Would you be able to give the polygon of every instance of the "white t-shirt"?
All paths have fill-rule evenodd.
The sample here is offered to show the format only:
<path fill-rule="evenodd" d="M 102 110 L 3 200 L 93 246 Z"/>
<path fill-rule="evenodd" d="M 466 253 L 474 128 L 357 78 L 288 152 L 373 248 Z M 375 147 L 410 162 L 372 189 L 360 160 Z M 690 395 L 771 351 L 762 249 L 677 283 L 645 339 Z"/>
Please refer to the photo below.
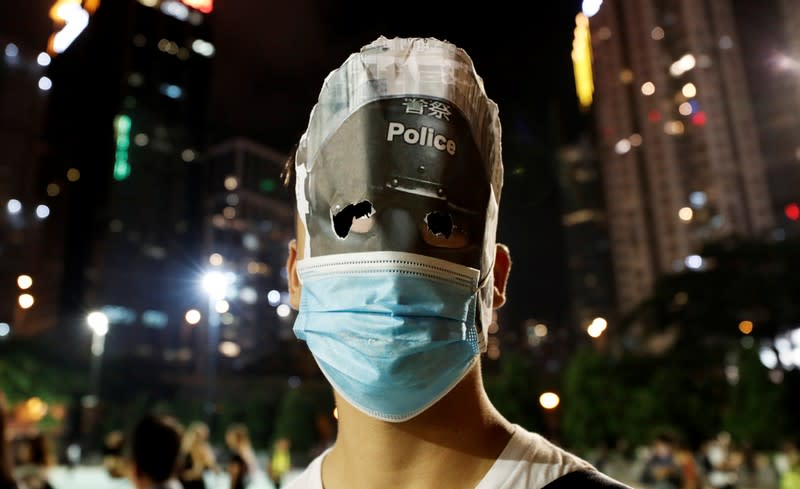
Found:
<path fill-rule="evenodd" d="M 539 489 L 562 476 L 578 470 L 596 470 L 586 461 L 556 446 L 538 434 L 530 432 L 515 424 L 512 437 L 496 461 L 475 489 Z M 322 461 L 329 449 L 314 459 L 303 472 L 287 484 L 284 489 L 323 489 L 321 474 Z"/>

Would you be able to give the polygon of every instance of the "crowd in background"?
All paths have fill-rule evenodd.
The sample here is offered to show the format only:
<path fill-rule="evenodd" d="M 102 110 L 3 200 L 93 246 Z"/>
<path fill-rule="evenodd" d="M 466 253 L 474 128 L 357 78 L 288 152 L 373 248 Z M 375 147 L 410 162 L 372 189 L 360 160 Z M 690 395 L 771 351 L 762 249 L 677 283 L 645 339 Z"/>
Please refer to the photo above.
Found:
<path fill-rule="evenodd" d="M 147 482 L 143 488 L 191 489 L 279 489 L 292 466 L 290 451 L 291 444 L 287 438 L 278 438 L 268 452 L 259 457 L 253 447 L 247 426 L 242 423 L 233 423 L 225 428 L 224 446 L 215 446 L 211 443 L 209 429 L 205 422 L 194 420 L 185 425 L 172 417 L 161 415 L 147 415 L 131 431 L 113 430 L 106 434 L 102 448 L 102 466 L 109 479 L 124 482 L 118 487 L 140 487 L 137 482 L 144 474 Z M 0 489 L 70 489 L 53 483 L 50 470 L 60 464 L 51 439 L 42 431 L 13 433 L 8 429 L 3 396 L 0 395 Z M 73 468 L 81 462 L 81 449 L 77 446 L 68 446 L 65 450 L 65 466 Z M 169 449 L 174 439 L 175 449 Z M 160 480 L 164 474 L 169 475 L 165 480 Z"/>
<path fill-rule="evenodd" d="M 171 489 L 279 489 L 293 467 L 290 454 L 291 444 L 287 438 L 278 438 L 266 452 L 258 456 L 250 438 L 248 427 L 242 423 L 233 423 L 226 427 L 223 442 L 216 446 L 211 442 L 209 429 L 205 422 L 193 420 L 184 425 L 171 417 L 150 417 L 143 418 L 130 434 L 122 430 L 112 430 L 105 435 L 102 450 L 102 466 L 109 479 L 130 482 L 136 487 L 136 437 L 139 430 L 140 452 L 166 460 L 168 465 L 165 469 L 175 484 L 162 486 Z M 800 451 L 794 441 L 788 440 L 772 451 L 760 451 L 735 443 L 728 433 L 723 432 L 696 449 L 690 448 L 672 433 L 662 433 L 654 437 L 650 446 L 605 448 L 583 455 L 601 470 L 637 489 L 800 489 Z M 8 431 L 3 398 L 0 394 L 0 489 L 70 489 L 53 485 L 49 471 L 59 463 L 46 433 L 34 431 L 13 434 Z M 80 464 L 80 449 L 70 446 L 65 449 L 67 466 Z M 174 457 L 164 449 L 170 447 L 169 436 L 175 439 Z M 152 465 L 157 462 L 139 461 L 139 466 Z M 147 434 L 148 421 L 156 435 Z M 158 446 L 148 448 L 147 442 Z"/>
<path fill-rule="evenodd" d="M 734 442 L 728 433 L 723 432 L 694 449 L 681 442 L 679 437 L 665 432 L 655 436 L 649 446 L 638 447 L 631 450 L 623 448 L 613 450 L 603 449 L 587 457 L 608 474 L 625 481 L 637 488 L 652 489 L 800 489 L 800 452 L 795 441 L 787 441 L 772 451 L 760 451 Z"/>

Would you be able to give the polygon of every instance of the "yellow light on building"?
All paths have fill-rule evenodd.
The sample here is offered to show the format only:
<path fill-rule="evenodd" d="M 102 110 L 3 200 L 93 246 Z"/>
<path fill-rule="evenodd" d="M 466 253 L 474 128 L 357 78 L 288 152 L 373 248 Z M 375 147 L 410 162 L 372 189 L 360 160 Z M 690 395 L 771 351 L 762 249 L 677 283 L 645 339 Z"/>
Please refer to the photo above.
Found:
<path fill-rule="evenodd" d="M 85 10 L 91 14 L 93 14 L 99 6 L 100 4 L 100 0 L 84 0 L 83 7 Z"/>
<path fill-rule="evenodd" d="M 588 17 L 583 13 L 579 13 L 576 17 L 576 26 L 574 30 L 574 36 L 572 54 L 576 91 L 581 108 L 586 109 L 592 105 L 594 88 L 592 68 L 592 59 L 591 42 Z"/>
<path fill-rule="evenodd" d="M 99 6 L 101 0 L 56 0 L 49 11 L 49 16 L 53 22 L 56 29 L 49 38 L 47 51 L 52 56 L 65 51 L 87 26 L 91 16 Z"/>

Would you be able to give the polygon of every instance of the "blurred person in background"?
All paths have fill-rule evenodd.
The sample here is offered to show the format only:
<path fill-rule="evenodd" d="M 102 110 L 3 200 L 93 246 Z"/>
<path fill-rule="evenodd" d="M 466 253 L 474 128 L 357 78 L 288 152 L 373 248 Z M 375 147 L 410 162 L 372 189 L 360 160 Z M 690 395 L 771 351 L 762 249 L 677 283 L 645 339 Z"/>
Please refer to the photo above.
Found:
<path fill-rule="evenodd" d="M 144 417 L 136 424 L 131 436 L 130 457 L 130 475 L 131 481 L 136 489 L 183 489 L 176 475 L 178 470 L 182 433 L 182 427 L 173 417 L 152 414 Z"/>
<path fill-rule="evenodd" d="M 123 455 L 123 451 L 125 443 L 125 437 L 123 432 L 119 430 L 113 430 L 106 435 L 103 446 L 103 465 L 111 478 L 122 478 L 126 476 L 126 463 Z"/>
<path fill-rule="evenodd" d="M 181 449 L 182 469 L 179 477 L 184 489 L 206 489 L 204 475 L 209 471 L 217 471 L 216 458 L 209 441 L 209 427 L 201 421 L 194 421 L 188 427 L 183 438 Z"/>
<path fill-rule="evenodd" d="M 683 469 L 676 458 L 673 438 L 666 434 L 660 434 L 656 436 L 652 446 L 652 451 L 644 466 L 641 477 L 641 482 L 651 489 L 682 489 L 683 485 Z"/>
<path fill-rule="evenodd" d="M 293 331 L 305 343 L 333 389 L 338 413 L 337 437 L 333 446 L 314 459 L 305 471 L 285 486 L 292 489 L 437 488 L 625 488 L 584 460 L 508 420 L 490 402 L 482 380 L 481 355 L 486 352 L 493 311 L 503 305 L 511 262 L 508 248 L 495 241 L 503 174 L 500 121 L 496 104 L 489 98 L 467 52 L 451 43 L 432 38 L 387 38 L 382 36 L 352 55 L 326 77 L 307 129 L 286 169 L 285 184 L 294 184 L 297 208 L 296 240 L 291 241 L 287 266 L 291 307 L 298 311 Z"/>
<path fill-rule="evenodd" d="M 700 470 L 694 453 L 692 449 L 684 443 L 678 442 L 675 448 L 675 460 L 681 468 L 683 481 L 682 486 L 683 489 L 701 489 L 702 485 Z"/>
<path fill-rule="evenodd" d="M 737 489 L 739 482 L 739 470 L 744 457 L 741 452 L 734 449 L 730 434 L 726 432 L 721 432 L 713 439 L 709 441 L 706 445 L 701 458 L 701 462 L 707 484 L 713 489 Z"/>
<path fill-rule="evenodd" d="M 54 489 L 49 481 L 50 469 L 55 465 L 55 461 L 51 451 L 49 441 L 43 433 L 36 433 L 23 441 L 19 447 L 19 463 L 14 469 L 14 477 L 17 481 L 21 489 Z"/>
<path fill-rule="evenodd" d="M 248 429 L 243 423 L 234 423 L 227 428 L 225 435 L 225 440 L 230 453 L 228 464 L 228 472 L 230 479 L 230 489 L 244 489 L 249 487 L 263 476 L 258 464 L 251 442 Z"/>
<path fill-rule="evenodd" d="M 787 441 L 783 443 L 780 455 L 777 459 L 776 470 L 778 473 L 779 489 L 800 489 L 800 453 L 795 442 L 791 441 Z"/>
<path fill-rule="evenodd" d="M 0 392 L 0 489 L 18 489 L 11 468 L 10 438 L 6 430 L 6 414 L 5 397 L 4 393 Z"/>
<path fill-rule="evenodd" d="M 284 477 L 289 471 L 291 467 L 290 442 L 288 438 L 282 437 L 276 440 L 273 446 L 273 450 L 268 463 L 268 476 L 275 489 L 280 489 Z"/>

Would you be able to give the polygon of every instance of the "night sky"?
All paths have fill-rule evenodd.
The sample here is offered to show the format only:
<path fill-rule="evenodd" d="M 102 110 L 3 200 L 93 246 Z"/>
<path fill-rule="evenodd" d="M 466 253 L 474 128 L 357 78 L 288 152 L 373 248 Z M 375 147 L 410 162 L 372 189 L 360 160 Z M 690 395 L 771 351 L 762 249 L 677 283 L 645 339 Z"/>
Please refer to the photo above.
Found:
<path fill-rule="evenodd" d="M 507 1 L 475 3 L 448 1 L 415 3 L 318 0 L 297 0 L 282 2 L 217 0 L 213 16 L 214 42 L 217 48 L 209 116 L 210 142 L 243 135 L 287 154 L 303 132 L 325 76 L 343 62 L 348 55 L 381 35 L 434 37 L 455 43 L 470 55 L 490 97 L 498 103 L 504 132 L 503 139 L 507 179 L 501 206 L 500 240 L 510 244 L 514 263 L 510 286 L 510 304 L 505 313 L 514 324 L 528 317 L 558 321 L 566 307 L 565 260 L 559 222 L 558 191 L 552 150 L 574 140 L 586 121 L 577 111 L 570 56 L 575 14 L 580 10 L 580 0 L 523 3 Z M 44 50 L 51 27 L 47 12 L 53 0 L 0 1 L 0 39 L 11 40 L 32 49 Z"/>
<path fill-rule="evenodd" d="M 379 36 L 429 36 L 454 42 L 470 54 L 490 96 L 500 105 L 501 113 L 533 98 L 558 98 L 565 111 L 573 111 L 570 53 L 575 15 L 579 6 L 577 1 L 540 2 L 536 7 L 523 9 L 517 2 L 503 1 L 479 3 L 481 9 L 471 9 L 466 2 L 445 1 L 416 3 L 409 7 L 383 2 L 316 0 L 296 0 L 291 2 L 219 2 L 215 16 L 218 53 L 211 124 L 221 134 L 247 134 L 273 145 L 278 151 L 287 151 L 302 133 L 325 76 L 343 62 L 348 55 Z"/>

